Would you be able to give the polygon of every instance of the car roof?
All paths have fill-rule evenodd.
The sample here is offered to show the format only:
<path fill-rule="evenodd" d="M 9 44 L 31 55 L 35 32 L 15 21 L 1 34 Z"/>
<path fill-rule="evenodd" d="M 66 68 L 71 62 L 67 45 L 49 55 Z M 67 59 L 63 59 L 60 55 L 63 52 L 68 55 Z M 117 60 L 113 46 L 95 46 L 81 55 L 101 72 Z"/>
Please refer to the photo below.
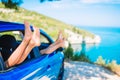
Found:
<path fill-rule="evenodd" d="M 5 21 L 0 21 L 0 32 L 9 31 L 22 31 L 26 28 L 24 28 L 24 24 L 22 23 L 11 22 Z M 45 36 L 50 40 L 50 43 L 53 43 L 53 41 L 49 35 L 47 33 L 46 35 L 46 31 L 45 33 L 42 29 L 40 29 L 40 33 Z M 31 30 L 33 30 L 32 26 L 30 26 L 31 28 Z"/>
<path fill-rule="evenodd" d="M 20 30 L 24 30 L 24 24 L 20 23 L 10 22 L 4 21 L 0 21 L 0 32 L 7 31 L 11 31 Z M 32 25 L 31 28 L 32 30 Z"/>

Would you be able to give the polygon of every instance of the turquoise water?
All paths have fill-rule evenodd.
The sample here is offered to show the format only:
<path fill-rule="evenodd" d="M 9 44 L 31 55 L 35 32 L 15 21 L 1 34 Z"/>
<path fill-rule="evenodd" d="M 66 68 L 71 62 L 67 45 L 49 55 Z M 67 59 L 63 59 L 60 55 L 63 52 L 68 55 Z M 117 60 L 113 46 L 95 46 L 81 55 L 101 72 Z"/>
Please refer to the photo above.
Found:
<path fill-rule="evenodd" d="M 116 60 L 119 65 L 120 63 L 120 28 L 108 27 L 110 28 L 106 27 L 107 28 L 103 27 L 79 27 L 82 29 L 87 30 L 91 32 L 100 36 L 101 38 L 101 43 L 96 45 L 93 44 L 91 47 L 87 48 L 86 49 L 86 53 L 93 62 L 95 62 L 97 60 L 98 56 L 102 56 L 104 59 L 112 61 L 110 60 Z M 89 46 L 88 44 L 86 47 Z"/>

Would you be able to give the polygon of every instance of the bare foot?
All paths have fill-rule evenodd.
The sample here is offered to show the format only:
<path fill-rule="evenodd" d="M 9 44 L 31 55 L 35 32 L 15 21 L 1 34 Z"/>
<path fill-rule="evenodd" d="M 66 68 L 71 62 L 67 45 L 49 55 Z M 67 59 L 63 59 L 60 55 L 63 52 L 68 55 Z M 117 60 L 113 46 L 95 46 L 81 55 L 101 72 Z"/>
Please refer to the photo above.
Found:
<path fill-rule="evenodd" d="M 65 38 L 63 38 L 59 43 L 60 47 L 64 48 L 65 46 Z"/>
<path fill-rule="evenodd" d="M 56 41 L 57 42 L 62 42 L 60 41 L 64 38 L 63 37 L 62 31 L 59 31 L 58 37 Z"/>
<path fill-rule="evenodd" d="M 24 37 L 26 41 L 29 41 L 31 39 L 32 35 L 32 31 L 31 31 L 29 23 L 26 21 L 24 21 L 25 31 L 25 36 Z"/>
<path fill-rule="evenodd" d="M 34 31 L 32 37 L 31 41 L 30 39 L 30 44 L 34 46 L 40 46 L 40 33 L 39 28 L 35 27 L 33 27 Z"/>

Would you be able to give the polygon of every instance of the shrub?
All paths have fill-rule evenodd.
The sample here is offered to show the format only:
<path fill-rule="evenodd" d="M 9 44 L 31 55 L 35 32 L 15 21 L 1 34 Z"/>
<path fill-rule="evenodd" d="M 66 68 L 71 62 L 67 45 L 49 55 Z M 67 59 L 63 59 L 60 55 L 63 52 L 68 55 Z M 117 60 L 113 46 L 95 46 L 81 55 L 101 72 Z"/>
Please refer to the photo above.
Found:
<path fill-rule="evenodd" d="M 84 54 L 86 53 L 82 53 L 81 52 L 79 61 L 90 62 L 91 62 L 88 56 L 86 55 Z"/>
<path fill-rule="evenodd" d="M 87 55 L 84 55 L 86 54 L 81 51 L 77 51 L 74 53 L 73 47 L 72 49 L 70 42 L 68 48 L 67 47 L 64 51 L 65 59 L 67 59 L 75 61 L 80 61 L 87 62 L 91 63 L 91 61 Z"/>
<path fill-rule="evenodd" d="M 79 57 L 81 57 L 77 54 L 75 54 L 74 56 L 73 54 L 72 60 L 75 61 L 79 61 Z"/>
<path fill-rule="evenodd" d="M 99 56 L 96 62 L 95 63 L 104 67 L 110 70 L 120 76 L 120 64 L 119 66 L 116 62 L 116 60 L 112 60 L 111 63 L 109 60 L 107 64 L 106 62 L 107 61 L 103 59 L 102 56 Z"/>
<path fill-rule="evenodd" d="M 74 52 L 73 47 L 72 49 L 70 42 L 69 45 L 64 51 L 65 58 L 70 59 L 72 59 Z"/>
<path fill-rule="evenodd" d="M 96 62 L 95 63 L 99 65 L 104 66 L 106 65 L 106 61 L 105 63 L 106 60 L 103 59 L 102 56 L 99 56 Z"/>
<path fill-rule="evenodd" d="M 80 61 L 87 62 L 91 63 L 91 61 L 88 56 L 84 53 L 77 51 L 76 51 L 74 56 L 73 54 L 72 60 L 76 61 Z"/>
<path fill-rule="evenodd" d="M 113 72 L 120 76 L 120 65 L 117 64 L 115 60 L 112 61 L 107 64 L 106 63 L 106 68 L 111 70 Z"/>

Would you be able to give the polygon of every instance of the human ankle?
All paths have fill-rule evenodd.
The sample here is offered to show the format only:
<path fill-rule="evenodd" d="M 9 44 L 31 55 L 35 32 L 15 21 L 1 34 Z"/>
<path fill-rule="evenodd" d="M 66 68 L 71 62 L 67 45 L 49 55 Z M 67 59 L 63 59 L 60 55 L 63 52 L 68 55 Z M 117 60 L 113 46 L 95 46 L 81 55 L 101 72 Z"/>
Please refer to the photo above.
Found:
<path fill-rule="evenodd" d="M 31 37 L 30 36 L 26 37 L 26 35 L 23 40 L 23 41 L 28 42 L 30 41 Z"/>

